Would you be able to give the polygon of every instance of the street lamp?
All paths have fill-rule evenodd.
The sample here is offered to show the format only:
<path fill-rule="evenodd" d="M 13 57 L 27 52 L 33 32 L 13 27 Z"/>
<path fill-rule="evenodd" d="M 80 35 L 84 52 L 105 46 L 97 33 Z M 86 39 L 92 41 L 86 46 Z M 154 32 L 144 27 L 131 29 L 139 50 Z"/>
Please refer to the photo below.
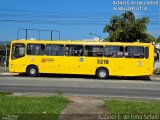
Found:
<path fill-rule="evenodd" d="M 89 35 L 94 35 L 98 37 L 99 38 L 99 42 L 101 37 L 101 36 L 93 33 L 89 33 Z"/>

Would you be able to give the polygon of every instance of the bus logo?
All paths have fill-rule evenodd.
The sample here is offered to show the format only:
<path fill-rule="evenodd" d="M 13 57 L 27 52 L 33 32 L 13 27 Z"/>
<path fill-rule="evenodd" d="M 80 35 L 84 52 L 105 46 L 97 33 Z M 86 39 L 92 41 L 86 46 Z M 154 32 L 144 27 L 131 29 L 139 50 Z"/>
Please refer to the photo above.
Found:
<path fill-rule="evenodd" d="M 138 65 L 139 67 L 143 66 L 143 62 L 142 61 L 138 61 L 137 63 L 137 67 Z"/>
<path fill-rule="evenodd" d="M 43 57 L 41 60 L 42 63 L 45 63 L 46 61 L 45 57 L 44 59 Z"/>

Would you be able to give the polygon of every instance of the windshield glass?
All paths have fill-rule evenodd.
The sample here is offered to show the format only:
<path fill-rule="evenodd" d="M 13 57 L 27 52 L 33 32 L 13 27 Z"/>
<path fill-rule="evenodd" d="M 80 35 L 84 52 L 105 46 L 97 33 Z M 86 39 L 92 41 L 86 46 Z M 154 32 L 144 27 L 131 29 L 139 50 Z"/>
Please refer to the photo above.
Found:
<path fill-rule="evenodd" d="M 11 58 L 14 59 L 20 58 L 25 56 L 25 45 L 21 43 L 16 43 L 15 45 L 15 42 L 12 46 L 12 53 Z"/>

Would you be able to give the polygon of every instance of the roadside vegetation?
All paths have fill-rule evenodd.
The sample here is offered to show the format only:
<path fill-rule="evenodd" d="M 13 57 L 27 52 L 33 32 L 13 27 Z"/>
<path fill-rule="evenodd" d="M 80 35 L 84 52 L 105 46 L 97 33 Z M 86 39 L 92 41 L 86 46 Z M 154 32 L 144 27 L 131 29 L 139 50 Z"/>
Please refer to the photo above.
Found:
<path fill-rule="evenodd" d="M 129 11 L 127 11 L 118 16 L 114 15 L 110 20 L 110 22 L 104 27 L 103 32 L 109 34 L 109 37 L 105 38 L 106 41 L 113 42 L 145 42 L 147 43 L 152 42 L 159 43 L 160 37 L 160 35 L 157 39 L 152 36 L 151 34 L 147 33 L 147 25 L 150 21 L 149 17 L 136 18 L 133 12 Z"/>
<path fill-rule="evenodd" d="M 13 96 L 11 92 L 0 92 L 0 119 L 9 119 L 24 120 L 57 120 L 61 112 L 67 104 L 68 102 L 69 104 L 69 100 L 61 96 L 40 97 L 22 96 Z"/>
<path fill-rule="evenodd" d="M 160 101 L 137 101 L 129 100 L 131 101 L 127 100 L 108 100 L 104 102 L 106 103 L 105 104 L 106 108 L 109 112 L 112 117 L 113 117 L 112 115 L 119 115 L 120 118 L 124 118 L 124 116 L 126 120 L 141 119 L 143 120 L 148 119 L 148 120 L 155 119 L 159 119 L 160 111 Z M 114 117 L 118 117 L 119 116 L 115 116 Z"/>

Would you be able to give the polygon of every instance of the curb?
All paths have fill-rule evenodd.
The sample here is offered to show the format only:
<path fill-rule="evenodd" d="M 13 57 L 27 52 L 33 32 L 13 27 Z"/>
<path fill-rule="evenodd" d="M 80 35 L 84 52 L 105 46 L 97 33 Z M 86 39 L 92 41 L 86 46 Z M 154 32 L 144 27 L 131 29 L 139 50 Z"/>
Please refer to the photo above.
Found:
<path fill-rule="evenodd" d="M 11 75 L 20 75 L 17 73 L 11 73 L 7 72 L 4 72 L 0 73 L 0 75 L 5 75 L 5 76 L 9 75 L 13 76 Z"/>
<path fill-rule="evenodd" d="M 150 77 L 151 79 L 156 80 L 160 80 L 160 77 Z"/>
<path fill-rule="evenodd" d="M 10 76 L 19 75 L 19 73 L 14 73 L 6 72 L 2 72 L 1 74 L 0 72 L 0 76 Z M 160 80 L 160 77 L 156 77 L 152 76 L 149 78 L 152 80 Z"/>

